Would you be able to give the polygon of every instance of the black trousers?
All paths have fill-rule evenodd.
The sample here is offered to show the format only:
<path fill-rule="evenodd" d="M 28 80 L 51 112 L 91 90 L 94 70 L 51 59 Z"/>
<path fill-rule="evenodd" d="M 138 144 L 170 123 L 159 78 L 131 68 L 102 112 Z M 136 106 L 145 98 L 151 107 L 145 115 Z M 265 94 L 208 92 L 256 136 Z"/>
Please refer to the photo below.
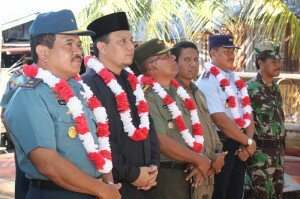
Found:
<path fill-rule="evenodd" d="M 66 190 L 52 190 L 42 189 L 31 186 L 30 186 L 26 196 L 26 199 L 96 199 L 96 197 L 90 195 L 79 193 Z"/>
<path fill-rule="evenodd" d="M 223 151 L 228 151 L 228 153 L 225 158 L 225 163 L 221 171 L 221 172 L 216 175 L 215 176 L 215 181 L 213 198 L 216 199 L 242 199 L 243 195 L 244 182 L 245 170 L 245 163 L 239 159 L 237 155 L 233 155 L 240 145 L 241 144 L 231 139 L 227 138 L 226 140 L 222 141 L 223 143 Z"/>

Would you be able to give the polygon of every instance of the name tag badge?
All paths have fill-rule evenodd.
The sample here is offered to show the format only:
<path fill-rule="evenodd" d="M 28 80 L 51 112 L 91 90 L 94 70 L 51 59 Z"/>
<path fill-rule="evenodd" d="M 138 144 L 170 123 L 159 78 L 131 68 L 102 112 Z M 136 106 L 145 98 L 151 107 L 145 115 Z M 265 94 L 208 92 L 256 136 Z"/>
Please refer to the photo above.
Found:
<path fill-rule="evenodd" d="M 161 108 L 165 110 L 166 109 L 168 109 L 168 106 L 166 105 L 162 105 Z"/>
<path fill-rule="evenodd" d="M 57 99 L 58 104 L 61 105 L 66 105 L 66 101 L 62 99 Z"/>

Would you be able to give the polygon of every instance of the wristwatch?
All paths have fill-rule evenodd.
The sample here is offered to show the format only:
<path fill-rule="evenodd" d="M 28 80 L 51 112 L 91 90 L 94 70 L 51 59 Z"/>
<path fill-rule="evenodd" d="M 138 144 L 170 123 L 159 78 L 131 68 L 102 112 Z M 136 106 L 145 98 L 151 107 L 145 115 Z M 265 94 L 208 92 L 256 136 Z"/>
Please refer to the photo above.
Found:
<path fill-rule="evenodd" d="M 247 146 L 250 146 L 253 142 L 254 140 L 252 138 L 248 138 L 247 141 Z"/>

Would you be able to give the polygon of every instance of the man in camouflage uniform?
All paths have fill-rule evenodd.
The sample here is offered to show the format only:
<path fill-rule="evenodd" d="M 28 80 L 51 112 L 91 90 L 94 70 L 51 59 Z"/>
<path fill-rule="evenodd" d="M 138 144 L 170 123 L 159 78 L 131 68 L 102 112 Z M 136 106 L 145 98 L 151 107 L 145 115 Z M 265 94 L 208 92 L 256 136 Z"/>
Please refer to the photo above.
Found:
<path fill-rule="evenodd" d="M 255 132 L 254 138 L 257 144 L 257 149 L 251 161 L 250 166 L 252 181 L 252 186 L 246 186 L 245 193 L 245 198 L 275 199 L 276 198 L 283 198 L 284 174 L 284 149 L 285 137 L 284 114 L 282 108 L 282 99 L 279 87 L 273 80 L 273 78 L 279 76 L 282 63 L 282 57 L 279 53 L 279 47 L 267 42 L 263 42 L 259 47 L 255 48 L 256 60 L 256 66 L 258 70 L 257 77 L 247 82 L 249 95 L 251 99 L 253 110 L 256 131 Z"/>

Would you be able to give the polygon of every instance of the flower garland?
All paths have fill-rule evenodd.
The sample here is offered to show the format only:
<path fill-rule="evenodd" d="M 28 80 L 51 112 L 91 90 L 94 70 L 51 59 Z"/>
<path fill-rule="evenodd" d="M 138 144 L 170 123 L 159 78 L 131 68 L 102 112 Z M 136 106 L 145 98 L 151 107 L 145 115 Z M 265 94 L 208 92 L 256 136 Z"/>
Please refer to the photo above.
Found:
<path fill-rule="evenodd" d="M 84 60 L 85 65 L 90 68 L 94 70 L 104 81 L 114 94 L 117 103 L 117 107 L 123 124 L 124 131 L 127 132 L 129 137 L 133 140 L 137 141 L 141 141 L 147 138 L 149 131 L 149 116 L 148 105 L 145 99 L 143 91 L 140 83 L 137 78 L 131 70 L 128 67 L 124 69 L 129 73 L 128 78 L 129 83 L 131 87 L 136 98 L 137 113 L 140 119 L 140 123 L 139 128 L 135 127 L 132 122 L 131 111 L 126 93 L 116 79 L 112 72 L 111 72 L 99 62 L 97 58 L 93 56 L 87 56 Z"/>
<path fill-rule="evenodd" d="M 251 122 L 251 116 L 252 110 L 251 103 L 247 90 L 247 88 L 243 80 L 233 71 L 232 72 L 234 76 L 234 81 L 235 85 L 242 95 L 241 100 L 241 105 L 243 109 L 244 114 L 241 117 L 239 111 L 236 105 L 236 100 L 234 92 L 232 88 L 231 89 L 230 81 L 227 79 L 225 77 L 216 66 L 212 65 L 211 63 L 207 63 L 205 67 L 208 70 L 216 77 L 220 84 L 220 87 L 224 88 L 227 95 L 227 102 L 231 112 L 234 118 L 235 123 L 237 124 L 239 128 L 245 128 L 249 126 Z"/>
<path fill-rule="evenodd" d="M 98 170 L 103 173 L 109 173 L 112 169 L 112 162 L 111 151 L 109 141 L 109 137 L 110 133 L 108 124 L 106 111 L 100 102 L 94 95 L 88 86 L 81 80 L 80 76 L 76 76 L 73 78 L 83 86 L 84 92 L 80 92 L 84 99 L 87 103 L 88 107 L 92 110 L 97 122 L 97 133 L 98 141 L 99 145 L 95 144 L 92 134 L 89 130 L 87 120 L 84 112 L 82 103 L 74 93 L 67 81 L 56 77 L 48 71 L 34 65 L 25 65 L 23 68 L 24 74 L 28 77 L 39 78 L 51 88 L 54 93 L 57 93 L 59 98 L 65 100 L 75 122 L 75 127 L 79 135 L 79 139 L 81 140 L 83 145 L 86 150 L 88 156 Z"/>
<path fill-rule="evenodd" d="M 173 80 L 169 83 L 174 86 L 178 95 L 182 98 L 187 109 L 190 111 L 192 123 L 192 129 L 194 138 L 190 133 L 183 119 L 182 114 L 175 102 L 170 95 L 168 95 L 161 85 L 150 77 L 140 76 L 140 81 L 144 84 L 149 86 L 153 88 L 154 92 L 159 96 L 168 107 L 173 119 L 176 126 L 180 132 L 184 140 L 193 151 L 198 152 L 202 152 L 204 140 L 203 136 L 203 132 L 201 124 L 199 120 L 198 115 L 195 104 L 186 91 L 176 80 Z"/>

